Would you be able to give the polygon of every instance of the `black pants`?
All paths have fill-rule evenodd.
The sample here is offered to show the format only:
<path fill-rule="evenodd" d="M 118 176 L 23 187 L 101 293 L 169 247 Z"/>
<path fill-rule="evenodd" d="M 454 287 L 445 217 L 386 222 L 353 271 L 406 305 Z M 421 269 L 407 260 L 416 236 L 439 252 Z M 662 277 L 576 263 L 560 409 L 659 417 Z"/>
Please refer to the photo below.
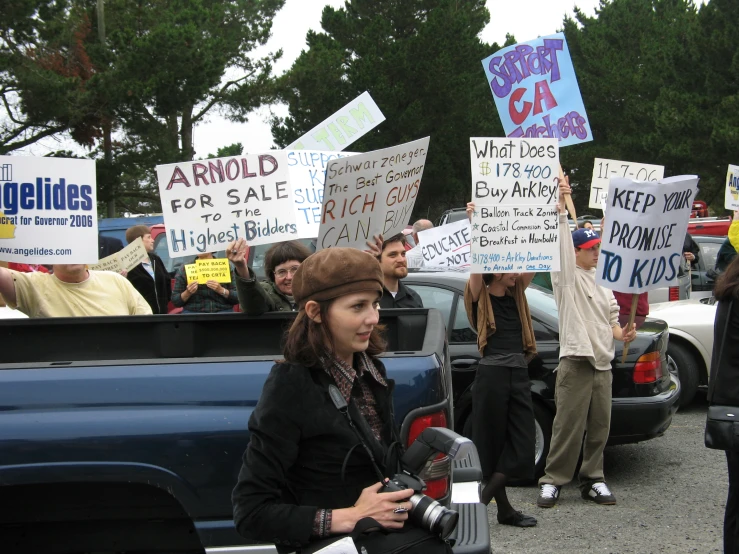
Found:
<path fill-rule="evenodd" d="M 725 554 L 739 554 L 739 452 L 730 451 L 726 451 L 729 481 L 729 489 L 725 512 L 724 527 L 724 550 Z"/>
<path fill-rule="evenodd" d="M 511 478 L 530 479 L 534 478 L 535 436 L 535 425 L 528 370 L 523 368 L 494 367 L 482 364 L 478 366 L 472 393 L 472 439 L 477 448 L 486 481 L 493 473 L 500 472 Z"/>

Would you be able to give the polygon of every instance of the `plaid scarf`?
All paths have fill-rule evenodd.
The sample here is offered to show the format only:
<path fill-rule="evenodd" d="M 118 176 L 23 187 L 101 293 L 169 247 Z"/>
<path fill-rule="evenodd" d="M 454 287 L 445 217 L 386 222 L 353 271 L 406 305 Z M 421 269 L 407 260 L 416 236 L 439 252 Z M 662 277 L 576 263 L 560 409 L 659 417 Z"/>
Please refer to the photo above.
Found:
<path fill-rule="evenodd" d="M 358 370 L 329 353 L 319 358 L 324 371 L 334 379 L 339 390 L 348 404 L 352 396 L 352 390 L 357 380 L 360 390 L 360 394 L 354 398 L 360 413 L 364 416 L 376 439 L 381 440 L 382 421 L 379 416 L 375 397 L 369 385 L 363 377 L 367 373 L 380 385 L 387 387 L 386 382 L 369 357 L 364 351 L 354 355 Z"/>

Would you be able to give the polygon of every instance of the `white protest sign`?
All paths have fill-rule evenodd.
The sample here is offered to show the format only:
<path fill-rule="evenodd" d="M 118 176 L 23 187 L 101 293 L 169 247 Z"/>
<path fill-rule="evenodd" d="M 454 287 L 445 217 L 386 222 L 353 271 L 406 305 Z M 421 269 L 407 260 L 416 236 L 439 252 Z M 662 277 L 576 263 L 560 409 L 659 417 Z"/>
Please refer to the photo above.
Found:
<path fill-rule="evenodd" d="M 594 158 L 594 167 L 588 208 L 602 209 L 602 201 L 607 197 L 609 182 L 612 177 L 617 177 L 626 178 L 641 182 L 656 182 L 664 177 L 664 166 L 629 162 L 614 160 Z"/>
<path fill-rule="evenodd" d="M 98 231 L 95 162 L 91 160 L 71 159 L 51 157 L 0 156 L 0 258 L 4 261 L 35 264 L 40 263 L 54 264 L 93 263 L 98 259 Z"/>
<path fill-rule="evenodd" d="M 318 235 L 317 250 L 333 246 L 365 249 L 367 240 L 372 240 L 373 235 L 382 234 L 386 239 L 401 232 L 408 223 L 417 197 L 428 150 L 429 136 L 409 143 L 329 162 L 326 174 L 321 222 Z"/>
<path fill-rule="evenodd" d="M 611 178 L 608 194 L 608 214 L 602 234 L 601 250 L 596 271 L 596 283 L 617 292 L 637 294 L 669 285 L 676 281 L 680 265 L 683 257 L 682 252 L 693 201 L 697 193 L 698 176 L 678 176 L 663 179 L 655 183 L 646 183 L 620 178 Z"/>
<path fill-rule="evenodd" d="M 118 252 L 99 260 L 97 264 L 90 265 L 89 269 L 101 271 L 113 271 L 118 272 L 131 270 L 149 257 L 141 237 L 140 237 Z"/>
<path fill-rule="evenodd" d="M 739 210 L 739 166 L 733 165 L 728 165 L 727 180 L 725 195 L 725 208 L 732 210 Z"/>
<path fill-rule="evenodd" d="M 365 92 L 312 129 L 299 139 L 286 147 L 286 150 L 300 150 L 304 149 L 324 151 L 338 151 L 342 150 L 385 120 L 384 116 L 368 92 Z"/>
<path fill-rule="evenodd" d="M 220 250 L 232 241 L 243 237 L 251 245 L 266 244 L 298 238 L 295 209 L 289 177 L 287 153 L 283 151 L 272 151 L 267 154 L 242 154 L 237 156 L 156 166 L 169 252 L 171 257 L 182 257 Z"/>
<path fill-rule="evenodd" d="M 558 200 L 559 148 L 557 139 L 470 138 L 472 180 L 472 201 L 476 205 L 472 220 L 471 235 L 472 273 L 489 273 L 559 271 L 559 248 L 558 219 L 555 206 Z"/>
<path fill-rule="evenodd" d="M 467 218 L 456 222 L 422 231 L 418 233 L 419 243 L 424 262 L 426 268 L 432 267 L 455 268 L 469 267 L 471 261 L 470 252 L 470 223 Z"/>
<path fill-rule="evenodd" d="M 318 236 L 322 205 L 325 176 L 325 171 L 329 161 L 354 155 L 356 153 L 327 152 L 319 151 L 300 150 L 287 152 L 290 181 L 295 205 L 298 234 L 297 238 L 314 238 Z"/>

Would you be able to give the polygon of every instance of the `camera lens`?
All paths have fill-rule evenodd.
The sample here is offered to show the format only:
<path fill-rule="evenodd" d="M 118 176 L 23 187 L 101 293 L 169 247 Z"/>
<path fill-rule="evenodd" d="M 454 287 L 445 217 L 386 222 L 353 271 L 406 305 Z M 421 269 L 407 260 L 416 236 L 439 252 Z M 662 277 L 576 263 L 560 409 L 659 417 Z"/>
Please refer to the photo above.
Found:
<path fill-rule="evenodd" d="M 413 507 L 409 514 L 409 518 L 416 524 L 445 539 L 452 533 L 456 526 L 458 521 L 458 513 L 445 507 L 426 495 L 420 494 L 415 494 L 409 499 Z"/>

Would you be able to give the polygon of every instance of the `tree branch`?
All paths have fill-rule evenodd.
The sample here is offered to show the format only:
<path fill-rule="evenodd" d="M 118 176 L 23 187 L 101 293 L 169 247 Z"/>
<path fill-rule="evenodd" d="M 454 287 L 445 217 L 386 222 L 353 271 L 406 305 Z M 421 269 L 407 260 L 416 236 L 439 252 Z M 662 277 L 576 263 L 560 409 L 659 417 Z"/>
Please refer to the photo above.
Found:
<path fill-rule="evenodd" d="M 11 151 L 19 149 L 34 143 L 41 139 L 54 134 L 65 131 L 68 127 L 65 125 L 60 125 L 60 126 L 48 128 L 43 131 L 41 131 L 26 139 L 13 143 L 0 145 L 0 155 L 6 154 Z"/>
<path fill-rule="evenodd" d="M 221 88 L 219 92 L 215 94 L 210 102 L 196 115 L 192 119 L 193 124 L 197 123 L 216 103 L 220 101 L 229 87 L 247 79 L 255 74 L 257 70 L 255 70 L 240 78 L 235 80 L 229 81 Z"/>

